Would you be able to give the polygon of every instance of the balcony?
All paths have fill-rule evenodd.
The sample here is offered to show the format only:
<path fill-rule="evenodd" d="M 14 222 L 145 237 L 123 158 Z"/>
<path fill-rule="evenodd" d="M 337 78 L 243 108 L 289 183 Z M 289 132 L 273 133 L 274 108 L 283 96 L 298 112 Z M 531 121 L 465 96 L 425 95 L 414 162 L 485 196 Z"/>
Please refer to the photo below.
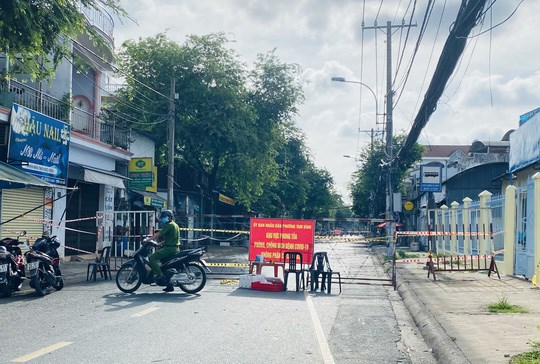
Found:
<path fill-rule="evenodd" d="M 72 128 L 77 131 L 82 133 L 92 138 L 113 146 L 128 150 L 129 148 L 129 130 L 122 127 L 119 127 L 114 124 L 104 122 L 96 115 L 75 107 L 72 111 Z"/>
<path fill-rule="evenodd" d="M 107 13 L 105 9 L 101 9 L 89 8 L 85 7 L 81 4 L 79 4 L 79 11 L 84 14 L 88 22 L 105 37 L 106 37 L 111 44 L 113 44 L 113 38 L 114 22 L 110 14 Z"/>
<path fill-rule="evenodd" d="M 14 102 L 18 104 L 56 119 L 70 123 L 70 112 L 72 129 L 107 144 L 127 150 L 129 150 L 129 140 L 130 132 L 128 129 L 105 122 L 97 115 L 86 112 L 78 108 L 71 106 L 71 101 L 68 94 L 61 100 L 47 94 L 17 81 L 11 80 L 9 90 L 14 94 Z M 7 86 L 1 86 L 0 92 L 8 90 Z"/>
<path fill-rule="evenodd" d="M 92 64 L 94 68 L 107 71 L 112 71 L 112 67 L 111 63 L 113 60 L 114 40 L 113 36 L 114 24 L 112 17 L 107 12 L 103 6 L 101 9 L 90 8 L 86 7 L 79 3 L 79 10 L 85 17 L 94 30 L 98 32 L 104 40 L 104 44 L 99 45 L 85 33 L 79 35 L 73 46 L 75 52 Z"/>

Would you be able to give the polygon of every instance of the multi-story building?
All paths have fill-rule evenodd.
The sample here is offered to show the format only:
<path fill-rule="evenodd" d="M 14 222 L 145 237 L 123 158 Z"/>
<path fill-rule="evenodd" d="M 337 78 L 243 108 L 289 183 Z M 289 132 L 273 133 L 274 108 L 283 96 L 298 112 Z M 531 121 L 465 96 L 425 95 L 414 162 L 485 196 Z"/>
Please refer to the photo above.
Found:
<path fill-rule="evenodd" d="M 5 188 L 1 190 L 0 233 L 1 237 L 12 236 L 19 230 L 26 230 L 30 241 L 41 235 L 43 230 L 58 235 L 70 252 L 94 251 L 96 246 L 96 234 L 99 227 L 104 235 L 110 234 L 113 226 L 112 221 L 95 221 L 96 211 L 112 211 L 125 194 L 128 166 L 132 154 L 129 150 L 130 134 L 128 130 L 103 121 L 100 115 L 102 94 L 105 87 L 108 72 L 112 70 L 113 40 L 114 22 L 105 9 L 91 9 L 80 7 L 90 25 L 102 37 L 107 47 L 98 49 L 85 33 L 71 42 L 75 56 L 86 66 L 79 66 L 80 62 L 65 60 L 56 68 L 55 76 L 49 80 L 31 82 L 22 75 L 12 74 L 9 82 L 3 85 L 0 94 L 0 157 L 10 165 L 1 165 L 8 172 L 15 168 L 26 173 L 29 181 L 19 181 L 24 188 Z"/>

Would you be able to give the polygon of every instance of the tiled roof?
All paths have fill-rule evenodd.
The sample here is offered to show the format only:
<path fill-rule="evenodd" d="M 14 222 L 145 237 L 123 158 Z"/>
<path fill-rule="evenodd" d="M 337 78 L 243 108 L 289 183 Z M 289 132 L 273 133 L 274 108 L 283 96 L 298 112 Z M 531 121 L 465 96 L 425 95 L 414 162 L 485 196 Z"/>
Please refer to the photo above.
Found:
<path fill-rule="evenodd" d="M 457 150 L 461 150 L 465 154 L 469 154 L 470 145 L 424 145 L 424 152 L 422 156 L 424 158 L 428 157 L 435 158 L 448 157 Z"/>

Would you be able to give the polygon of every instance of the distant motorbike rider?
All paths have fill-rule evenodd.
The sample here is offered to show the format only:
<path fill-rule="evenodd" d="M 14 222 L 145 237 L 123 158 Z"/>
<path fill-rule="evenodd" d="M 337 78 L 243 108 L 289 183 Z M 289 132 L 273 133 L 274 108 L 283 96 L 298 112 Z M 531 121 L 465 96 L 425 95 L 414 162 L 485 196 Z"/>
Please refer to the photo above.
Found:
<path fill-rule="evenodd" d="M 180 245 L 179 237 L 180 239 L 179 227 L 173 220 L 174 218 L 173 213 L 169 210 L 163 210 L 160 215 L 160 221 L 163 227 L 150 238 L 152 239 L 163 240 L 161 248 L 149 256 L 149 265 L 152 269 L 156 278 L 155 279 L 156 283 L 160 285 L 165 285 L 166 281 L 158 261 L 174 255 L 179 251 Z M 169 283 L 163 291 L 169 292 L 174 290 L 174 287 Z"/>

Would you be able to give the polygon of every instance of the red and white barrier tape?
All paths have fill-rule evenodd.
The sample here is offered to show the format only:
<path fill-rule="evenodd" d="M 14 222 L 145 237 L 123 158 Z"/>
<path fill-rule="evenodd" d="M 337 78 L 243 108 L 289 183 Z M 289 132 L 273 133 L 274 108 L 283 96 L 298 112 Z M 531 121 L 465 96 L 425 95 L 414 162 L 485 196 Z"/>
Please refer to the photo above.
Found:
<path fill-rule="evenodd" d="M 417 259 L 402 259 L 396 260 L 396 263 L 424 263 L 428 261 L 428 259 L 426 258 L 421 258 Z"/>
<path fill-rule="evenodd" d="M 502 233 L 500 232 L 492 234 L 488 232 L 468 232 L 470 233 L 464 232 L 446 232 L 424 231 L 400 231 L 396 232 L 397 237 L 401 235 L 404 236 L 452 236 L 485 237 L 491 237 L 495 235 Z"/>
<path fill-rule="evenodd" d="M 85 253 L 90 254 L 96 255 L 95 252 L 91 252 L 75 248 L 71 247 L 70 247 L 66 245 L 65 248 L 68 249 L 76 251 Z"/>

